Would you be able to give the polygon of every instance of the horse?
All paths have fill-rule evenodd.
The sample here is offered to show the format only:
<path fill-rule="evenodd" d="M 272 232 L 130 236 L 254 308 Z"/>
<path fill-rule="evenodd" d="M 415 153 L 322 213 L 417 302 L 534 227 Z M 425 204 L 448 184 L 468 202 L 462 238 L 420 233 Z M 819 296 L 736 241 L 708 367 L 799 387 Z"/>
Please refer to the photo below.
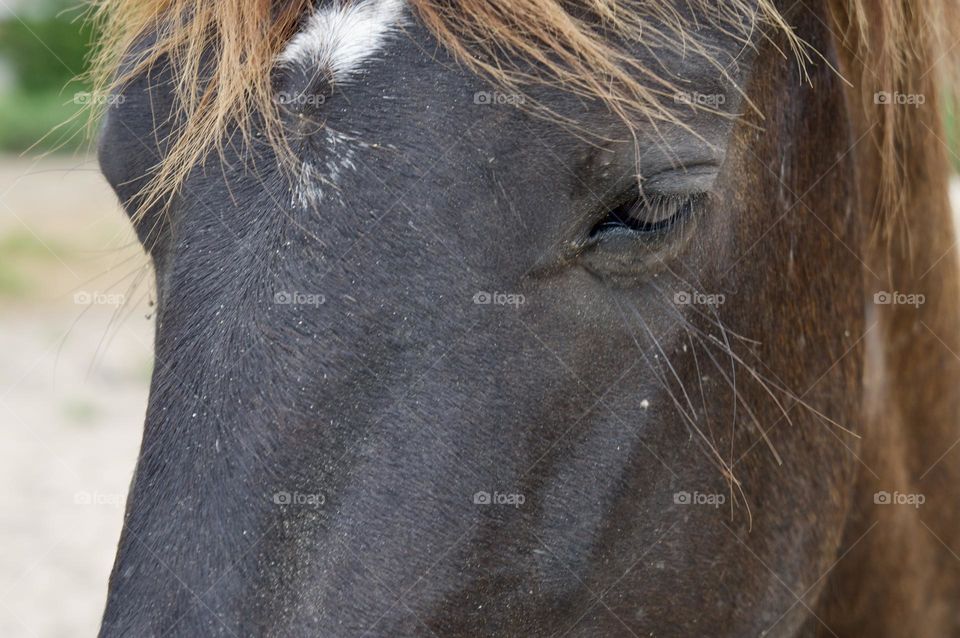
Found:
<path fill-rule="evenodd" d="M 96 67 L 100 90 L 111 92 L 97 139 L 100 164 L 154 265 L 156 305 L 155 362 L 143 432 L 100 632 L 103 638 L 126 636 L 915 636 L 960 636 L 960 519 L 957 511 L 960 360 L 957 253 L 947 196 L 946 63 L 953 55 L 951 7 L 934 0 L 583 0 L 461 0 L 99 1 L 103 41 Z"/>

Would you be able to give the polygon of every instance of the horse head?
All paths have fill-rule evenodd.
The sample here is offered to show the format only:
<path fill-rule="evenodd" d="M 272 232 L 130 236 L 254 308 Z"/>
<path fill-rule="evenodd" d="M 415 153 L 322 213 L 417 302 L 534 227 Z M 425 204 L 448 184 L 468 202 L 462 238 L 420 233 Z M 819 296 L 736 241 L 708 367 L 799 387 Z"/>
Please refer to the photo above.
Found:
<path fill-rule="evenodd" d="M 114 22 L 113 96 L 100 136 L 101 167 L 128 211 L 156 272 L 156 361 L 144 431 L 101 635 L 441 636 L 948 635 L 955 631 L 960 527 L 949 503 L 956 484 L 957 286 L 937 97 L 936 40 L 937 3 L 801 2 L 515 2 L 400 0 L 198 3 L 148 2 Z"/>

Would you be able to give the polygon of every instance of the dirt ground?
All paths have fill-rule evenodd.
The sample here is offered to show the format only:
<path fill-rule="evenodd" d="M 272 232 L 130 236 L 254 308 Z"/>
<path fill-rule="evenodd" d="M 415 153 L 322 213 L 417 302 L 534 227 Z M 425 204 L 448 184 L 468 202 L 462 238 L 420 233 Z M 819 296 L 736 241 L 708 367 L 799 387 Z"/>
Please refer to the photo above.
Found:
<path fill-rule="evenodd" d="M 95 636 L 104 604 L 107 580 L 121 526 L 123 503 L 137 454 L 152 360 L 152 323 L 148 318 L 149 282 L 133 286 L 134 280 L 147 264 L 115 199 L 89 158 L 34 160 L 0 157 L 0 500 L 0 636 L 49 638 Z"/>

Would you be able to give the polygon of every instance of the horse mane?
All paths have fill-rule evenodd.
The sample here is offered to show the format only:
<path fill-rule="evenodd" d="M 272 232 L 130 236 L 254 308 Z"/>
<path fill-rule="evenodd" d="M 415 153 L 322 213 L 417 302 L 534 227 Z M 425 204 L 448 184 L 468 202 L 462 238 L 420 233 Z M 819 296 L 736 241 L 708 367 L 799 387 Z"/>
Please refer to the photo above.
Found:
<path fill-rule="evenodd" d="M 949 167 L 946 155 L 952 153 L 944 135 L 944 111 L 956 103 L 960 65 L 960 50 L 953 34 L 960 23 L 960 7 L 951 1 L 935 0 L 828 0 L 828 6 L 833 22 L 831 30 L 838 41 L 841 58 L 846 58 L 845 76 L 853 82 L 851 94 L 857 102 L 852 105 L 853 116 L 860 123 L 857 135 L 872 141 L 871 170 L 873 177 L 872 192 L 862 193 L 864 204 L 874 214 L 873 239 L 885 245 L 899 236 L 909 245 L 910 222 L 922 220 L 926 215 L 908 209 L 928 205 L 930 194 L 921 192 L 937 177 L 930 172 L 945 174 Z M 878 92 L 924 97 L 923 107 L 878 105 L 876 98 Z"/>
<path fill-rule="evenodd" d="M 747 44 L 757 41 L 756 33 L 772 42 L 787 43 L 780 53 L 796 55 L 801 68 L 814 61 L 815 52 L 798 38 L 771 0 L 686 0 L 696 18 L 677 12 L 673 3 L 656 0 L 519 0 L 508 2 L 489 0 L 407 0 L 414 13 L 438 40 L 462 65 L 514 93 L 534 83 L 546 83 L 604 103 L 633 130 L 640 119 L 677 121 L 669 99 L 678 89 L 668 80 L 630 54 L 635 47 L 680 46 L 711 59 L 712 51 L 697 39 L 698 20 L 707 20 Z M 315 5 L 311 0 L 94 0 L 94 12 L 104 33 L 91 71 L 97 92 L 115 91 L 162 60 L 171 66 L 177 107 L 174 130 L 141 198 L 141 210 L 164 201 L 181 187 L 191 169 L 222 145 L 229 131 L 239 131 L 249 143 L 254 116 L 261 118 L 267 140 L 277 148 L 286 148 L 270 80 L 278 55 Z M 944 36 L 954 17 L 946 15 L 943 0 L 827 0 L 834 23 L 830 28 L 862 65 L 862 117 L 874 134 L 882 167 L 885 212 L 903 208 L 910 146 L 902 142 L 918 134 L 909 108 L 875 108 L 874 91 L 932 92 L 940 76 L 933 67 L 943 63 L 950 49 Z M 928 108 L 939 109 L 940 103 L 930 98 Z M 718 72 L 726 73 L 718 60 Z"/>

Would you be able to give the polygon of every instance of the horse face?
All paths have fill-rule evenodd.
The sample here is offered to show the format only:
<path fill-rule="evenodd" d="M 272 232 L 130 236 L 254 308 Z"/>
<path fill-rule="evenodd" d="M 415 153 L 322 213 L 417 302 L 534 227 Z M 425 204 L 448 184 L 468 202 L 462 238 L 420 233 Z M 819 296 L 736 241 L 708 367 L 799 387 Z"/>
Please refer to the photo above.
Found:
<path fill-rule="evenodd" d="M 327 49 L 332 21 L 317 20 L 293 41 L 275 80 L 296 166 L 285 172 L 262 139 L 232 140 L 194 172 L 164 214 L 149 210 L 136 227 L 157 268 L 156 361 L 142 447 L 111 585 L 102 635 L 536 636 L 793 634 L 807 621 L 815 592 L 802 591 L 830 566 L 840 534 L 855 443 L 829 421 L 847 424 L 857 408 L 861 269 L 842 244 L 855 245 L 843 109 L 837 82 L 827 69 L 814 75 L 812 92 L 769 44 L 757 56 L 719 31 L 704 29 L 728 75 L 723 81 L 708 61 L 679 51 L 637 52 L 691 91 L 677 104 L 682 123 L 642 123 L 634 140 L 599 106 L 537 87 L 524 97 L 497 92 L 435 50 L 426 31 L 401 12 L 402 30 L 367 30 L 369 55 Z M 108 116 L 101 142 L 101 165 L 122 200 L 135 200 L 143 175 L 160 154 L 172 98 L 160 70 L 131 84 Z M 801 35 L 823 44 L 816 19 L 798 18 Z M 554 118 L 515 104 L 524 99 L 550 105 Z M 562 119 L 584 123 L 591 135 L 575 135 Z"/>

